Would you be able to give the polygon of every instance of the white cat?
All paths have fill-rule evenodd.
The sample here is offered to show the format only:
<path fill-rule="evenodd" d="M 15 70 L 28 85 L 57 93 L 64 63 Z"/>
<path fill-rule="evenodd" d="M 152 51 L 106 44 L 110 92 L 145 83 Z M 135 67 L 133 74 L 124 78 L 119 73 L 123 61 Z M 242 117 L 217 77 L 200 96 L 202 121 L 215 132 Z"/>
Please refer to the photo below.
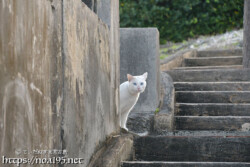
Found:
<path fill-rule="evenodd" d="M 129 74 L 127 74 L 128 81 L 125 82 L 120 85 L 120 109 L 121 115 L 120 124 L 121 128 L 123 128 L 128 131 L 127 127 L 126 129 L 126 124 L 129 113 L 132 109 L 136 103 L 139 97 L 140 93 L 144 92 L 144 91 L 146 87 L 146 81 L 148 74 L 146 71 L 143 75 L 137 76 L 133 76 Z"/>

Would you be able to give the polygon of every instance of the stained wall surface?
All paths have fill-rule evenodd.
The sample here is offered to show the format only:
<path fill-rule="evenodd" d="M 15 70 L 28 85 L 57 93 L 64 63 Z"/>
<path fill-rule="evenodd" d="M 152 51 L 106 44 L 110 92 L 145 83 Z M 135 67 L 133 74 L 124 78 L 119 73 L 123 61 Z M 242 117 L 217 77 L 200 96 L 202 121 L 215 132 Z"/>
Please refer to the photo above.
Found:
<path fill-rule="evenodd" d="M 100 21 L 96 15 L 85 5 L 80 0 L 73 3 L 70 1 L 63 1 L 63 14 L 64 22 L 63 36 L 64 40 L 63 45 L 65 61 L 64 68 L 65 72 L 64 79 L 64 97 L 63 130 L 63 146 L 68 150 L 71 157 L 85 157 L 86 164 L 97 147 L 100 146 L 107 136 L 113 132 L 118 131 L 119 128 L 118 113 L 116 109 L 116 100 L 114 94 L 115 83 L 117 83 L 116 78 L 112 78 L 115 74 L 116 70 L 112 69 L 113 65 L 115 59 L 111 60 L 110 38 L 110 31 L 107 25 Z"/>
<path fill-rule="evenodd" d="M 119 106 L 118 79 L 119 66 L 117 63 L 120 55 L 114 54 L 118 46 L 112 48 L 110 44 L 119 43 L 116 27 L 109 27 L 92 11 L 80 0 L 70 1 L 51 0 L 47 1 L 40 0 L 36 1 L 28 0 L 22 1 L 8 0 L 1 0 L 0 5 L 0 108 L 0 152 L 1 156 L 15 157 L 20 156 L 19 151 L 27 150 L 31 151 L 35 149 L 41 150 L 60 149 L 68 151 L 68 157 L 77 158 L 84 158 L 84 162 L 81 166 L 86 166 L 94 152 L 101 146 L 108 135 L 119 132 L 119 114 L 117 110 Z"/>

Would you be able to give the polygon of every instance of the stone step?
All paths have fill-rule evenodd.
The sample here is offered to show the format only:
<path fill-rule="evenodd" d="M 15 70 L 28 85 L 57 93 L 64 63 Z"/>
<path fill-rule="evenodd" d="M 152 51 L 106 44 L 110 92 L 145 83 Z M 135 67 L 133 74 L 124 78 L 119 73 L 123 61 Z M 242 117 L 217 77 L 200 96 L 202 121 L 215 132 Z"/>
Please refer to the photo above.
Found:
<path fill-rule="evenodd" d="M 197 56 L 200 57 L 212 57 L 225 56 L 229 56 L 242 55 L 242 49 L 234 49 L 232 50 L 212 50 L 198 51 L 198 52 Z"/>
<path fill-rule="evenodd" d="M 212 130 L 204 130 L 200 131 L 194 130 L 196 131 L 184 130 L 174 130 L 173 132 L 165 131 L 160 134 L 161 136 L 165 135 L 163 136 L 182 137 L 184 136 L 189 137 L 187 136 L 194 137 L 237 137 L 246 136 L 250 136 L 250 131 L 230 131 Z M 154 135 L 153 133 L 152 135 Z"/>
<path fill-rule="evenodd" d="M 202 70 L 185 70 L 187 71 L 181 70 L 174 70 L 166 71 L 172 78 L 174 82 L 213 82 L 220 81 L 218 82 L 229 81 L 238 81 L 236 82 L 245 81 L 250 81 L 250 69 L 210 69 L 208 70 L 204 69 Z"/>
<path fill-rule="evenodd" d="M 174 83 L 175 91 L 250 91 L 250 82 L 176 82 Z"/>
<path fill-rule="evenodd" d="M 204 66 L 190 67 L 179 67 L 172 69 L 175 70 L 190 70 L 205 69 L 242 69 L 243 67 L 243 65 L 229 65 L 227 66 Z"/>
<path fill-rule="evenodd" d="M 250 116 L 250 104 L 237 104 L 219 103 L 177 103 L 175 106 L 175 115 L 184 116 L 229 116 Z"/>
<path fill-rule="evenodd" d="M 184 60 L 184 66 L 188 67 L 201 66 L 215 66 L 232 65 L 242 65 L 242 56 L 229 56 L 227 57 L 204 57 L 186 58 Z"/>
<path fill-rule="evenodd" d="M 250 163 L 244 162 L 176 162 L 158 161 L 125 161 L 122 163 L 122 167 L 249 167 L 250 165 Z"/>
<path fill-rule="evenodd" d="M 175 94 L 176 102 L 179 103 L 250 103 L 250 91 L 176 91 Z"/>
<path fill-rule="evenodd" d="M 134 140 L 135 156 L 135 160 L 152 161 L 182 161 L 209 162 L 250 162 L 250 136 L 232 137 L 217 137 L 211 137 L 203 136 L 205 137 L 182 136 L 148 136 L 144 137 L 139 137 Z"/>
<path fill-rule="evenodd" d="M 176 130 L 199 130 L 197 131 L 206 130 L 212 130 L 231 131 L 250 131 L 250 116 L 202 116 L 175 116 L 175 124 Z"/>

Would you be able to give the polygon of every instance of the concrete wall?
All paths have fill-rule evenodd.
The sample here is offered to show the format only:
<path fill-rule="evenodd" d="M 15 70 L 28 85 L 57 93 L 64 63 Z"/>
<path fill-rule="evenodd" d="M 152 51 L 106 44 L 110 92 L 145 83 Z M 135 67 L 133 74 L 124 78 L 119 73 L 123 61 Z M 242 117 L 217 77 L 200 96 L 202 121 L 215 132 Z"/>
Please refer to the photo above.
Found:
<path fill-rule="evenodd" d="M 127 81 L 127 73 L 134 75 L 141 75 L 145 72 L 148 72 L 147 85 L 145 92 L 140 95 L 139 99 L 132 112 L 144 112 L 150 113 L 154 112 L 157 107 L 159 103 L 160 89 L 160 75 L 159 70 L 160 66 L 159 61 L 159 31 L 155 28 L 120 28 L 120 40 L 121 44 L 120 49 L 121 47 L 120 56 L 120 83 Z"/>
<path fill-rule="evenodd" d="M 249 0 L 245 0 L 244 3 L 244 24 L 243 41 L 243 64 L 244 68 L 250 68 L 250 2 Z"/>
<path fill-rule="evenodd" d="M 97 14 L 100 19 L 105 23 L 107 24 L 110 30 L 110 50 L 111 72 L 111 80 L 115 82 L 111 82 L 112 93 L 115 99 L 115 104 L 111 104 L 115 107 L 114 110 L 119 111 L 119 88 L 118 90 L 120 83 L 119 77 L 120 79 L 120 33 L 119 14 L 119 0 L 100 0 L 96 2 L 98 3 L 97 10 Z"/>
<path fill-rule="evenodd" d="M 17 157 L 14 151 L 23 150 L 62 148 L 61 133 L 62 107 L 61 102 L 63 98 L 62 42 L 61 7 L 60 1 L 56 0 L 52 3 L 48 1 L 31 1 L 2 0 L 0 3 L 0 52 L 0 113 L 0 154 L 10 157 Z M 25 155 L 19 155 L 22 157 Z"/>
<path fill-rule="evenodd" d="M 73 157 L 85 157 L 86 162 L 88 162 L 88 158 L 92 155 L 98 145 L 105 140 L 108 135 L 115 131 L 118 131 L 119 127 L 118 114 L 116 108 L 117 104 L 115 102 L 117 101 L 114 90 L 117 82 L 115 76 L 116 70 L 112 68 L 112 62 L 110 46 L 110 33 L 108 26 L 101 22 L 96 15 L 92 12 L 80 1 L 76 1 L 73 3 L 70 1 L 64 1 L 63 6 L 64 28 L 64 41 L 63 45 L 65 57 L 65 74 L 64 93 L 65 93 L 63 130 L 64 132 L 64 146 Z"/>
<path fill-rule="evenodd" d="M 87 166 L 92 155 L 101 146 L 108 136 L 119 131 L 119 99 L 118 86 L 119 58 L 118 45 L 111 47 L 115 43 L 119 43 L 119 30 L 116 26 L 119 20 L 112 23 L 110 28 L 97 17 L 81 0 L 69 1 L 52 0 L 54 1 L 30 0 L 21 1 L 9 0 L 1 0 L 0 5 L 0 79 L 0 147 L 1 155 L 16 157 L 15 150 L 52 149 L 66 149 L 70 158 L 84 158 L 83 166 Z"/>

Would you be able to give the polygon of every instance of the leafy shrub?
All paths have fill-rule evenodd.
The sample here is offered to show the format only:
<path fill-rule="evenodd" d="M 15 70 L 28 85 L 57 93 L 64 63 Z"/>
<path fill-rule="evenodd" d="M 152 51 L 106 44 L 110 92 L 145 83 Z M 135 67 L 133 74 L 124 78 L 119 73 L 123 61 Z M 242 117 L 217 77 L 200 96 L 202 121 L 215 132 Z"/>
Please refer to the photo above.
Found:
<path fill-rule="evenodd" d="M 161 38 L 161 43 L 165 43 L 167 39 L 169 41 L 179 42 L 187 39 L 196 37 L 199 35 L 209 35 L 221 33 L 234 29 L 238 29 L 243 27 L 243 12 L 244 0 L 174 0 L 120 0 L 120 23 L 121 27 L 157 27 L 160 32 Z"/>

